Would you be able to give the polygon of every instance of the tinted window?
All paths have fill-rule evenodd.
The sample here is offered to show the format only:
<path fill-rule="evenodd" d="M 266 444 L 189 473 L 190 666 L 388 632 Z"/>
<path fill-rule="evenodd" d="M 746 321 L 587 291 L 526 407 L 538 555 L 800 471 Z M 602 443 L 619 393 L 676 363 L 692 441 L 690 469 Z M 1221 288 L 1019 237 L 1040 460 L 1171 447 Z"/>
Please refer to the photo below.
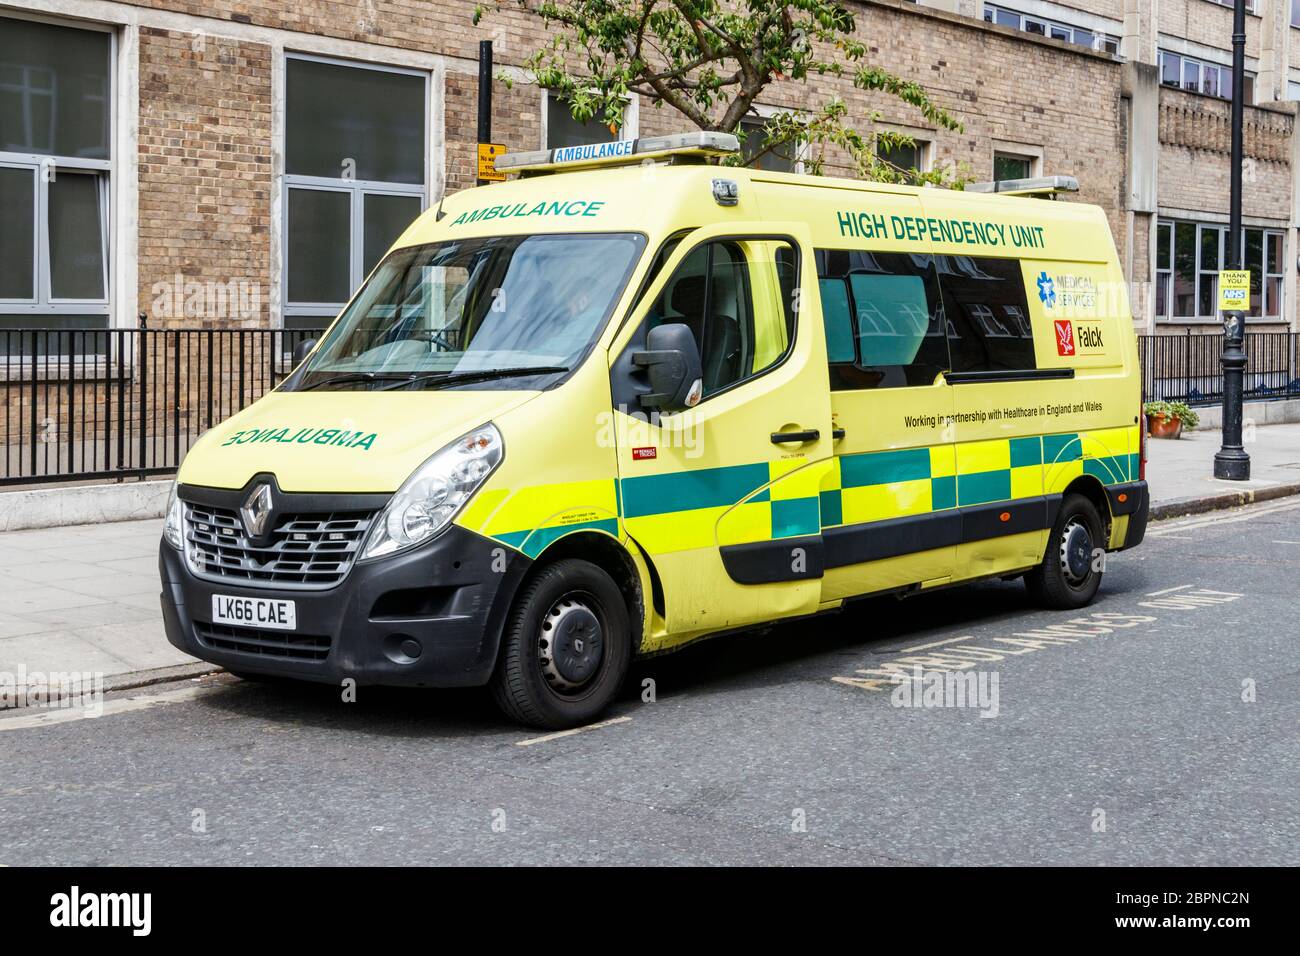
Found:
<path fill-rule="evenodd" d="M 938 256 L 936 262 L 946 318 L 953 371 L 1023 370 L 1036 368 L 1034 345 L 1023 276 L 1019 260 L 975 257 Z"/>
<path fill-rule="evenodd" d="M 817 261 L 832 388 L 838 390 L 930 385 L 949 365 L 938 290 L 930 257 L 900 253 L 818 250 Z"/>

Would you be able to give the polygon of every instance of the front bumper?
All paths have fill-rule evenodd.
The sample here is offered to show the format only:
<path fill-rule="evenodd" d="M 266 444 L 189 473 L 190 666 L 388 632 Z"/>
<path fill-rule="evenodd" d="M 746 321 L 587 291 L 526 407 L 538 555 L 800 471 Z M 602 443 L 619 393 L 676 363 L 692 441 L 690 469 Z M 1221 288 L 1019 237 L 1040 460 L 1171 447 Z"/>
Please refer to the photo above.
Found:
<path fill-rule="evenodd" d="M 486 683 L 492 674 L 506 615 L 530 559 L 498 543 L 453 524 L 426 544 L 406 553 L 354 565 L 340 584 L 327 590 L 296 590 L 228 585 L 196 577 L 188 568 L 183 555 L 164 540 L 160 545 L 161 601 L 166 634 L 171 643 L 191 656 L 234 670 L 335 684 L 350 677 L 359 684 L 432 687 L 476 686 Z M 297 628 L 291 632 L 213 625 L 211 612 L 213 595 L 295 600 Z"/>

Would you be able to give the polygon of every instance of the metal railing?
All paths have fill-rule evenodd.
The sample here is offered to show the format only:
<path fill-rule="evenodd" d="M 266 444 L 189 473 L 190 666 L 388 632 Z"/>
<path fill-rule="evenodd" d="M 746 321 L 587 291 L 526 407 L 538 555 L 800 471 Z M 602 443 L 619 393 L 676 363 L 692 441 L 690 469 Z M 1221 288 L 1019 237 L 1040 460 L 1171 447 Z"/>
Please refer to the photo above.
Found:
<path fill-rule="evenodd" d="M 1223 376 L 1220 362 L 1223 346 L 1223 334 L 1169 334 L 1139 335 L 1139 354 L 1144 400 L 1183 401 L 1190 405 L 1209 405 L 1223 401 Z M 1300 334 L 1293 332 L 1248 332 L 1245 337 L 1247 360 L 1244 397 L 1248 401 L 1300 398 L 1300 367 L 1297 362 Z"/>
<path fill-rule="evenodd" d="M 207 429 L 255 401 L 281 381 L 291 370 L 291 353 L 298 341 L 320 334 L 305 330 L 251 329 L 34 330 L 0 329 L 0 485 L 95 479 L 139 478 L 175 471 L 190 446 Z"/>
<path fill-rule="evenodd" d="M 0 486 L 93 479 L 141 478 L 175 471 L 191 445 L 204 431 L 260 398 L 289 374 L 293 347 L 303 339 L 320 335 L 319 330 L 236 329 L 44 330 L 0 330 Z M 1181 400 L 1198 406 L 1222 401 L 1221 334 L 1139 335 L 1138 339 L 1144 400 Z M 1246 399 L 1300 398 L 1300 334 L 1291 332 L 1247 333 Z"/>

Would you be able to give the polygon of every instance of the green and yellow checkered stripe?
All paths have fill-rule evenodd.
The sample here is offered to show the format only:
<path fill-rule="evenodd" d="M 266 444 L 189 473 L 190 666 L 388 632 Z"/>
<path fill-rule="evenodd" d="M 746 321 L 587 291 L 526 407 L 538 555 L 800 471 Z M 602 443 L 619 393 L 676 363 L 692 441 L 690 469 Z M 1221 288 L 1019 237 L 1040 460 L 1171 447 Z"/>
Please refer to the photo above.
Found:
<path fill-rule="evenodd" d="M 1136 479 L 1138 472 L 1136 429 L 1121 428 L 1085 433 L 1070 433 L 844 455 L 818 465 L 794 459 L 695 469 L 609 481 L 537 486 L 508 496 L 509 501 L 481 524 L 486 534 L 533 557 L 563 534 L 588 528 L 618 535 L 618 518 L 651 554 L 814 535 L 825 527 L 860 524 L 995 502 L 1036 497 L 1058 491 L 1079 475 L 1092 475 L 1108 486 Z M 559 500 L 595 503 L 595 514 L 582 521 L 569 514 L 559 524 L 549 521 Z M 1123 454 L 1096 454 L 1122 448 Z"/>

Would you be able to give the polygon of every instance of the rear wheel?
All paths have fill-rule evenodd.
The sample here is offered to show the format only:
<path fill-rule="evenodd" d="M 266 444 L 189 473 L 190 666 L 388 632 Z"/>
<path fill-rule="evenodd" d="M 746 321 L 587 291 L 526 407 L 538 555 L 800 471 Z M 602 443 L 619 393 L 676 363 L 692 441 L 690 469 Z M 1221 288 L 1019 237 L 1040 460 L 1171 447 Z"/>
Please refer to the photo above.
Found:
<path fill-rule="evenodd" d="M 503 636 L 500 658 L 490 686 L 495 700 L 506 715 L 524 724 L 549 729 L 569 728 L 589 722 L 607 708 L 617 694 L 628 669 L 632 651 L 630 618 L 623 597 L 613 579 L 597 565 L 578 559 L 563 559 L 540 569 L 525 584 L 514 604 Z"/>
<path fill-rule="evenodd" d="M 1103 574 L 1099 557 L 1105 547 L 1103 524 L 1096 508 L 1090 500 L 1081 495 L 1072 494 L 1065 497 L 1050 533 L 1044 557 L 1040 565 L 1025 575 L 1025 582 L 1031 597 L 1040 605 L 1054 609 L 1077 609 L 1091 603 L 1099 588 Z"/>

